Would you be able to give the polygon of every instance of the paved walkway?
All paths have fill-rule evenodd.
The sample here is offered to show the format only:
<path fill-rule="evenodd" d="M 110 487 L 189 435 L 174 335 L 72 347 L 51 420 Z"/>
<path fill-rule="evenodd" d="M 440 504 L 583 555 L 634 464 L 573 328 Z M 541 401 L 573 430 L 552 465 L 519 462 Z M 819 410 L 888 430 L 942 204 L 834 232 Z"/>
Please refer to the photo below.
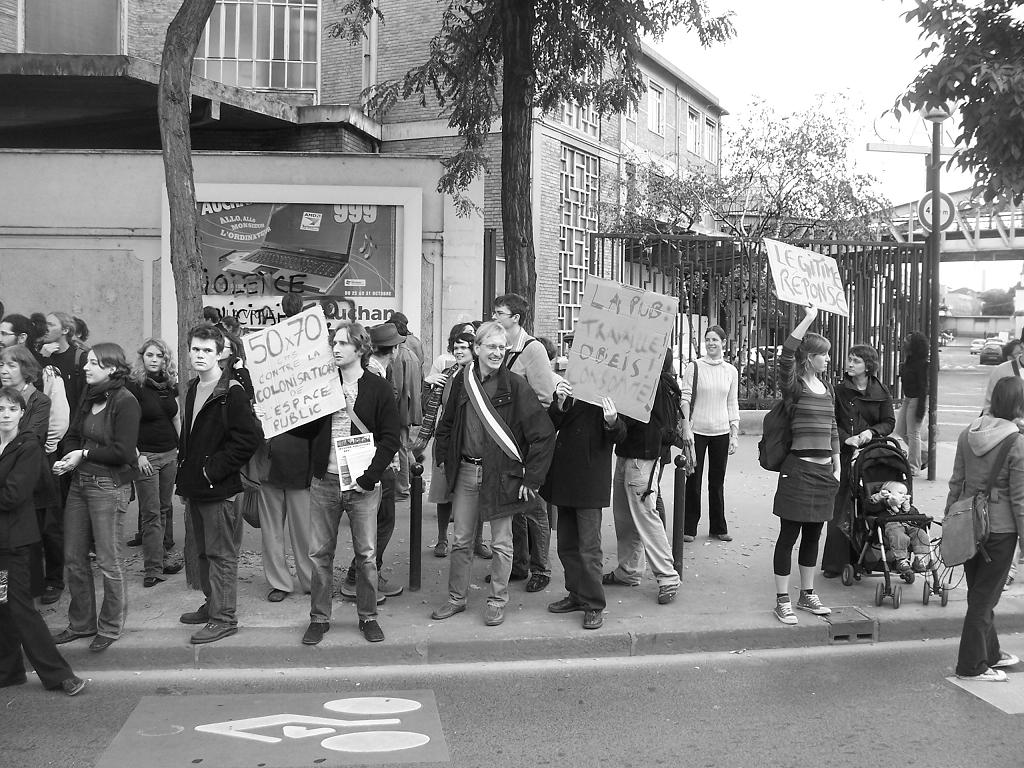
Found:
<path fill-rule="evenodd" d="M 552 584 L 539 594 L 525 593 L 524 582 L 513 582 L 504 625 L 492 629 L 483 625 L 488 561 L 476 561 L 469 610 L 441 623 L 430 619 L 430 609 L 445 602 L 449 559 L 436 559 L 429 550 L 436 527 L 433 506 L 424 505 L 422 590 L 386 600 L 379 611 L 386 642 L 369 645 L 357 631 L 354 604 L 337 598 L 331 630 L 319 647 L 302 646 L 299 640 L 308 621 L 308 596 L 292 595 L 280 603 L 268 604 L 260 559 L 258 530 L 246 529 L 240 573 L 238 616 L 242 627 L 237 635 L 207 646 L 190 646 L 188 637 L 196 628 L 180 624 L 177 616 L 202 604 L 202 594 L 188 589 L 182 573 L 151 589 L 143 589 L 141 551 L 128 549 L 129 598 L 127 628 L 122 638 L 103 654 L 90 653 L 85 639 L 61 647 L 79 673 L 97 669 L 326 666 L 613 656 L 817 645 L 830 643 L 829 623 L 799 610 L 799 626 L 781 626 L 771 613 L 774 601 L 771 561 L 778 526 L 770 508 L 777 475 L 760 470 L 756 460 L 757 435 L 742 435 L 738 453 L 730 461 L 725 492 L 732 543 L 707 539 L 705 522 L 696 541 L 685 548 L 683 582 L 677 601 L 664 607 L 656 603 L 657 587 L 649 574 L 638 588 L 609 587 L 604 627 L 586 632 L 580 626 L 582 614 L 554 615 L 545 606 L 564 595 L 561 570 L 552 539 Z M 945 609 L 935 597 L 927 607 L 922 604 L 921 580 L 904 586 L 902 607 L 874 607 L 875 576 L 847 588 L 837 580 L 819 579 L 816 588 L 825 604 L 835 609 L 853 606 L 877 621 L 878 641 L 957 637 L 965 608 L 966 586 L 955 588 Z M 941 517 L 955 444 L 940 443 L 938 482 L 917 481 L 916 504 L 923 512 Z M 408 583 L 409 506 L 407 502 L 400 504 L 398 526 L 386 557 L 385 574 L 394 582 Z M 1013 585 L 997 608 L 1001 631 L 1024 631 L 1024 586 Z M 44 607 L 44 617 L 55 632 L 66 625 L 67 596 L 55 605 Z M 607 571 L 615 564 L 615 539 L 611 513 L 606 511 L 603 538 Z M 342 541 L 336 562 L 347 564 L 352 554 L 349 543 Z M 673 484 L 667 474 L 662 485 L 670 511 Z M 178 507 L 176 528 L 180 545 L 184 531 Z"/>

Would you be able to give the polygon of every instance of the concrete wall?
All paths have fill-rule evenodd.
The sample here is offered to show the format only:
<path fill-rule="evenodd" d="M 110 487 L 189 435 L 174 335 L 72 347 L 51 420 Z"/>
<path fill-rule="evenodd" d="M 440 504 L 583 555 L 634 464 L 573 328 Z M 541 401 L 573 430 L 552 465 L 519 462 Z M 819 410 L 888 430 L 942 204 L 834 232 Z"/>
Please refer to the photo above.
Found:
<path fill-rule="evenodd" d="M 85 318 L 93 330 L 91 341 L 114 340 L 131 350 L 147 335 L 175 336 L 176 321 L 173 284 L 164 241 L 163 169 L 160 154 L 155 152 L 0 150 L 0 178 L 19 179 L 19 185 L 0 185 L 0 298 L 11 312 L 68 310 Z M 402 156 L 217 153 L 195 153 L 196 190 L 218 194 L 231 190 L 272 190 L 276 201 L 347 201 L 346 194 L 368 202 L 404 200 L 405 221 L 416 230 L 398 265 L 399 295 L 392 305 L 410 316 L 410 323 L 432 351 L 454 321 L 480 317 L 482 288 L 481 251 L 483 224 L 481 217 L 457 218 L 451 200 L 435 192 L 441 165 L 436 158 Z M 469 192 L 478 201 L 483 195 L 479 182 Z"/>

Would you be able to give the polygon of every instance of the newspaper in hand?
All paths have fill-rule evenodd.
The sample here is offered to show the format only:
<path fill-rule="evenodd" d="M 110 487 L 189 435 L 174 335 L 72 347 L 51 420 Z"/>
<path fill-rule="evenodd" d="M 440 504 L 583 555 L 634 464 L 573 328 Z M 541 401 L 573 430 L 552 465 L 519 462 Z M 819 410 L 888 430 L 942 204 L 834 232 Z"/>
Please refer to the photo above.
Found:
<path fill-rule="evenodd" d="M 356 479 L 364 474 L 368 468 L 376 452 L 376 448 L 372 434 L 368 433 L 338 438 L 334 440 L 340 485 L 341 491 L 349 491 L 354 489 L 356 485 Z"/>

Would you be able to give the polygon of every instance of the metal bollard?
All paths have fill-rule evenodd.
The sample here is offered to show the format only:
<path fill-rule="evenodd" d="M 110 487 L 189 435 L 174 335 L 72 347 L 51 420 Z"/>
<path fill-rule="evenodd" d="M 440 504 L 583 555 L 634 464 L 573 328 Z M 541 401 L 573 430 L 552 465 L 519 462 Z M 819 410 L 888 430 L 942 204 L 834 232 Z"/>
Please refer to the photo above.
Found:
<path fill-rule="evenodd" d="M 672 537 L 673 563 L 676 571 L 682 579 L 684 540 L 685 494 L 687 478 L 687 461 L 681 453 L 675 457 L 674 462 L 675 467 L 674 474 L 674 493 Z"/>
<path fill-rule="evenodd" d="M 410 530 L 409 545 L 410 549 L 409 566 L 409 591 L 419 591 L 421 586 L 422 527 L 423 481 L 423 465 L 417 461 L 410 466 L 411 481 L 410 486 Z"/>

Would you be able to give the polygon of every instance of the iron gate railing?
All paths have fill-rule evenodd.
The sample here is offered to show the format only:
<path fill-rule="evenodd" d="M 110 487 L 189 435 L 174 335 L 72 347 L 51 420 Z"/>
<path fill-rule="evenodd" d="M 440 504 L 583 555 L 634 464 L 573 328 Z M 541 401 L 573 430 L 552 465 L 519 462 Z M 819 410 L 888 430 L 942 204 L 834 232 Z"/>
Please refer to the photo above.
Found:
<path fill-rule="evenodd" d="M 703 336 L 708 325 L 722 325 L 728 336 L 727 356 L 739 372 L 741 408 L 765 408 L 778 398 L 777 352 L 802 313 L 798 306 L 776 300 L 763 243 L 726 237 L 593 233 L 588 273 L 679 298 L 680 310 L 672 342 L 678 368 L 701 354 Z M 841 373 L 849 347 L 856 343 L 869 344 L 879 352 L 880 368 L 877 375 L 897 398 L 900 340 L 915 329 L 930 335 L 929 282 L 924 243 L 830 241 L 792 243 L 836 258 L 850 306 L 850 318 L 822 312 L 815 328 L 832 341 L 830 374 L 834 379 Z"/>

